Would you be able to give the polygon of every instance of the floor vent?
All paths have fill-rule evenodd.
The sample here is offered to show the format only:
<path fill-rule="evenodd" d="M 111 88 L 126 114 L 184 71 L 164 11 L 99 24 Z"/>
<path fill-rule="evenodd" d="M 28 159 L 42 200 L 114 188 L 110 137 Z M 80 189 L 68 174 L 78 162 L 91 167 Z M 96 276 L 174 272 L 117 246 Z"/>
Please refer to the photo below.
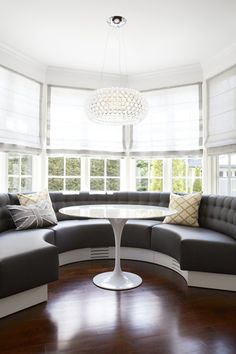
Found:
<path fill-rule="evenodd" d="M 109 249 L 108 247 L 106 248 L 91 248 L 90 251 L 90 259 L 102 259 L 109 258 Z"/>

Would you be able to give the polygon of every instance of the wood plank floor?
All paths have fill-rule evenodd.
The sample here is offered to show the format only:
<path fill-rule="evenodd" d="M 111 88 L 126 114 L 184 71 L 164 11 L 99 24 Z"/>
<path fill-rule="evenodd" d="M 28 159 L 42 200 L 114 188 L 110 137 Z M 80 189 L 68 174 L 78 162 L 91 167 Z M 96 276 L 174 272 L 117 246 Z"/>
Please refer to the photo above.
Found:
<path fill-rule="evenodd" d="M 116 292 L 101 289 L 92 284 L 92 277 L 98 273 L 111 270 L 114 262 L 110 260 L 102 260 L 77 263 L 60 267 L 60 280 L 49 285 L 49 301 L 0 320 L 0 354 L 54 353 L 81 354 L 85 353 L 108 354 L 147 354 L 151 353 L 164 354 L 236 354 L 236 293 L 194 288 L 188 288 L 184 280 L 177 274 L 165 268 L 147 263 L 131 261 L 122 261 L 123 270 L 138 273 L 143 279 L 143 284 L 138 288 L 126 291 Z"/>

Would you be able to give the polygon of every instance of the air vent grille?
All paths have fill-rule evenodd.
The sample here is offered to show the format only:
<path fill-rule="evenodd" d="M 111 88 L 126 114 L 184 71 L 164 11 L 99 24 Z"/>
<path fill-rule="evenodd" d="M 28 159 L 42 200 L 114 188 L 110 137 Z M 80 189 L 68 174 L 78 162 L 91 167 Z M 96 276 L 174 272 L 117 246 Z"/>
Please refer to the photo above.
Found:
<path fill-rule="evenodd" d="M 91 248 L 90 251 L 90 259 L 104 259 L 109 258 L 109 248 L 107 247 L 105 248 Z"/>

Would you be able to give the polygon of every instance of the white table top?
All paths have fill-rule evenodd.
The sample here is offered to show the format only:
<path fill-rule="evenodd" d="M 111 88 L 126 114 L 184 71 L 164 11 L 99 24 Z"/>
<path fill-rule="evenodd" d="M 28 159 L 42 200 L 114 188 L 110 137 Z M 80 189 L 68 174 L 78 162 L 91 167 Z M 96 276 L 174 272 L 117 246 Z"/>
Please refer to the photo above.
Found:
<path fill-rule="evenodd" d="M 95 205 L 82 205 L 67 207 L 60 209 L 59 212 L 63 214 L 72 216 L 81 217 L 96 218 L 119 219 L 135 219 L 152 218 L 163 217 L 174 214 L 176 211 L 168 208 L 155 206 L 145 205 L 121 204 L 97 204 Z"/>

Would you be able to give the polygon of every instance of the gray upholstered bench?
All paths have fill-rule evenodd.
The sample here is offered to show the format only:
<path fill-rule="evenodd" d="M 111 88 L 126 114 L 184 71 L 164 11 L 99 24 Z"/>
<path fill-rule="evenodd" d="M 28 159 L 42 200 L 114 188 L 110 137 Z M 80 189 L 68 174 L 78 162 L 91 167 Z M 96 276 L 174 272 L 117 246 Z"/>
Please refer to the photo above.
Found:
<path fill-rule="evenodd" d="M 60 265 L 86 260 L 114 258 L 114 239 L 112 229 L 108 221 L 82 218 L 76 219 L 60 214 L 59 209 L 66 206 L 89 204 L 119 203 L 142 204 L 154 205 L 167 207 L 169 203 L 169 193 L 141 192 L 119 192 L 112 194 L 91 194 L 83 192 L 78 194 L 51 193 L 50 197 L 59 222 L 54 227 L 34 230 L 16 231 L 10 215 L 6 207 L 7 204 L 17 204 L 18 200 L 15 194 L 0 194 L 0 317 L 46 300 L 47 296 L 47 283 L 56 279 L 58 275 L 58 254 Z M 167 267 L 177 272 L 185 278 L 187 285 L 236 291 L 236 197 L 208 196 L 203 196 L 199 210 L 199 228 L 186 226 L 167 224 L 162 224 L 161 220 L 129 220 L 125 226 L 123 231 L 121 247 L 121 258 L 137 260 L 149 262 Z M 2 310 L 8 308 L 7 313 Z"/>

